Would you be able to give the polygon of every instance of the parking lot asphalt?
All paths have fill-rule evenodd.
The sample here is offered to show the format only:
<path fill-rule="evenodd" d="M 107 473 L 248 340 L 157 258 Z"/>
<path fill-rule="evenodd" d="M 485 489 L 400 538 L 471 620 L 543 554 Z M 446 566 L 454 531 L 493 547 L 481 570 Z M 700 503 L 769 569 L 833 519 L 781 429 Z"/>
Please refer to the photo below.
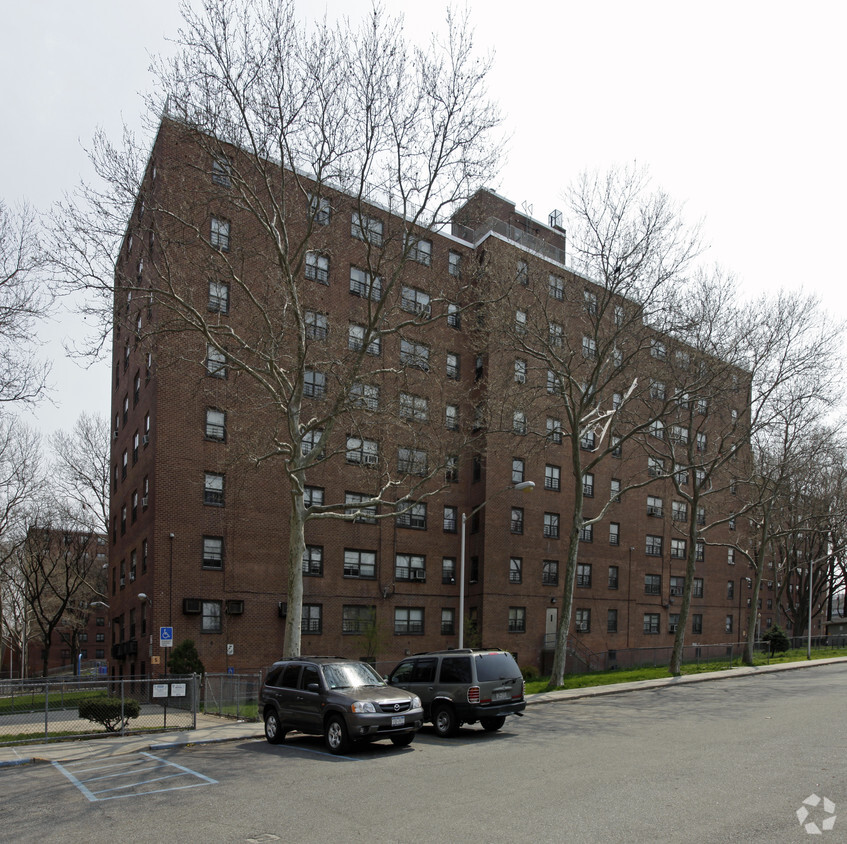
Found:
<path fill-rule="evenodd" d="M 77 741 L 56 741 L 48 743 L 0 746 L 0 768 L 46 762 L 69 762 L 92 757 L 102 758 L 143 751 L 155 752 L 162 749 L 259 738 L 263 738 L 263 725 L 257 722 L 243 721 L 198 714 L 196 729 L 154 735 L 141 733 L 123 736 L 105 735 L 101 738 Z M 527 706 L 535 706 L 569 702 L 582 699 L 693 683 L 753 676 L 782 671 L 806 669 L 847 662 L 847 656 L 834 658 L 762 666 L 735 668 L 713 672 L 541 693 L 527 696 Z"/>

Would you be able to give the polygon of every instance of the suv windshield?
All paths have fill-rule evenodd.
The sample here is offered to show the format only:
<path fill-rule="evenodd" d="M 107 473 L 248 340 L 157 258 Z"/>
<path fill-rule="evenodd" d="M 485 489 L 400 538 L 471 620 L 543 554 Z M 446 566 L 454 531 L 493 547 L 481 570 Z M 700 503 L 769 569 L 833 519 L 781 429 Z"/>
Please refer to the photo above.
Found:
<path fill-rule="evenodd" d="M 347 688 L 352 688 L 364 686 L 380 686 L 385 685 L 381 677 L 368 665 L 364 663 L 338 663 L 336 664 L 326 664 L 322 666 L 325 681 L 330 689 Z"/>
<path fill-rule="evenodd" d="M 502 653 L 495 652 L 475 655 L 478 682 L 483 682 L 518 677 L 521 672 L 514 659 L 509 653 Z"/>

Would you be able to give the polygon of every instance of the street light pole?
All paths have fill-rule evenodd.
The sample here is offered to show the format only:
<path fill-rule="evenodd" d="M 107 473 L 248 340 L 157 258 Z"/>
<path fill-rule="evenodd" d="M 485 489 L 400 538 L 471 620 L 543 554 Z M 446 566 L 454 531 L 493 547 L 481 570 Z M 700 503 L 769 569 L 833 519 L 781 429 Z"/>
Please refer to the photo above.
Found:
<path fill-rule="evenodd" d="M 811 660 L 811 649 L 812 627 L 812 598 L 813 576 L 813 570 L 814 560 L 810 559 L 809 578 L 808 590 L 809 590 L 808 623 L 807 654 L 807 660 Z"/>
<path fill-rule="evenodd" d="M 468 516 L 473 516 L 484 508 L 490 499 L 486 499 L 469 513 L 462 513 L 461 540 L 460 565 L 459 619 L 458 649 L 462 649 L 464 645 L 464 620 L 465 586 L 466 537 L 466 524 Z M 523 491 L 528 492 L 534 489 L 536 484 L 532 481 L 525 481 L 513 485 L 499 492 L 514 491 Z"/>

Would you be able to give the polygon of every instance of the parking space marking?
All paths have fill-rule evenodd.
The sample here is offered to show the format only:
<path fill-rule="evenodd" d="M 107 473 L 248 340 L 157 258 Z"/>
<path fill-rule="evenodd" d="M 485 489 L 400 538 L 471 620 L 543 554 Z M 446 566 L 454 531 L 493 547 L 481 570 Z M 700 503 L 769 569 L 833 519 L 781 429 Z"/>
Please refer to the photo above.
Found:
<path fill-rule="evenodd" d="M 138 754 L 145 758 L 101 765 L 92 764 L 90 760 L 68 765 L 53 762 L 54 766 L 66 776 L 90 802 L 95 802 L 132 797 L 218 784 L 215 780 L 191 769 L 146 752 Z M 182 784 L 153 788 L 149 787 L 170 780 L 183 780 Z M 150 776 L 157 772 L 162 772 L 156 776 Z M 130 782 L 125 781 L 127 777 L 132 778 Z"/>

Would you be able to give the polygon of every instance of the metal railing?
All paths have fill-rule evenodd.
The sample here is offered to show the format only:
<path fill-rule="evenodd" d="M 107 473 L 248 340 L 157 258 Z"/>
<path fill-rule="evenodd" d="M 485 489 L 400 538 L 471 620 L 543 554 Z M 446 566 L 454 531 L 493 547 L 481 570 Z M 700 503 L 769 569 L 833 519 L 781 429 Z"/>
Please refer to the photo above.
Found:
<path fill-rule="evenodd" d="M 203 711 L 207 714 L 212 714 L 242 720 L 259 720 L 258 707 L 258 698 L 263 679 L 261 672 L 243 674 L 206 674 L 204 678 Z"/>

